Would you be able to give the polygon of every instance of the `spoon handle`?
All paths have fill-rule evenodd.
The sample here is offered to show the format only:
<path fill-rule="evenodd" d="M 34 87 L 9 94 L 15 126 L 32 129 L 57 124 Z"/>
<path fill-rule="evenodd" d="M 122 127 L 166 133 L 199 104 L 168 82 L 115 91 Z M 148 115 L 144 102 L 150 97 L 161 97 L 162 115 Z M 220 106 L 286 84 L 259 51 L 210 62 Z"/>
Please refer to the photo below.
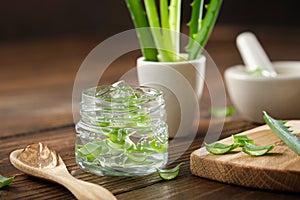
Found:
<path fill-rule="evenodd" d="M 246 32 L 239 34 L 236 41 L 238 49 L 246 66 L 249 71 L 253 71 L 257 69 L 261 69 L 263 73 L 263 75 L 272 77 L 276 76 L 276 72 L 273 67 L 266 53 L 254 34 L 250 32 Z"/>
<path fill-rule="evenodd" d="M 86 200 L 88 199 L 93 200 L 97 199 L 98 200 L 116 200 L 116 197 L 109 191 L 103 187 L 102 186 L 87 182 L 77 179 L 68 173 L 64 173 L 61 177 L 59 181 L 60 184 L 64 186 L 71 192 L 72 192 L 75 197 L 80 200 Z"/>

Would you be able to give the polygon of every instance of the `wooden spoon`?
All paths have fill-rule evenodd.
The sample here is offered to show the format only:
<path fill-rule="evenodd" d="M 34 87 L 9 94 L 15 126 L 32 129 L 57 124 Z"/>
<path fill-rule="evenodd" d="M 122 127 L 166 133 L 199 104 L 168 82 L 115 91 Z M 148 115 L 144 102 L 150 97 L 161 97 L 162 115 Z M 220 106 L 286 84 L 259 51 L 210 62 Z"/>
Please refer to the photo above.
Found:
<path fill-rule="evenodd" d="M 58 154 L 58 165 L 53 168 L 40 168 L 32 167 L 26 164 L 19 160 L 17 156 L 24 150 L 21 149 L 11 152 L 10 157 L 10 161 L 14 167 L 27 174 L 40 178 L 52 181 L 62 185 L 68 189 L 78 199 L 87 199 L 112 200 L 116 200 L 115 196 L 109 191 L 103 187 L 98 185 L 87 182 L 74 178 L 68 171 L 61 157 Z"/>

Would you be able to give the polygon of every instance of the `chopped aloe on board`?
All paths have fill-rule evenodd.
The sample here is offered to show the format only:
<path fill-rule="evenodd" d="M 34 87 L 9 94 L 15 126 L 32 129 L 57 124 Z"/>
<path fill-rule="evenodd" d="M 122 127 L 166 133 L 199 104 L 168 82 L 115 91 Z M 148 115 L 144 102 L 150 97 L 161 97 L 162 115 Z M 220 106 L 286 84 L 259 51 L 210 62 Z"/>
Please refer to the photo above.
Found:
<path fill-rule="evenodd" d="M 298 137 L 289 130 L 290 127 L 286 126 L 286 122 L 285 122 L 281 120 L 277 120 L 268 115 L 264 110 L 263 112 L 264 116 L 263 116 L 266 123 L 277 136 L 290 147 L 293 151 L 299 155 L 300 155 L 300 141 Z"/>
<path fill-rule="evenodd" d="M 264 155 L 274 148 L 274 145 L 262 146 L 257 146 L 246 142 L 243 148 L 242 147 L 243 152 L 247 153 L 248 155 L 255 156 L 260 156 Z"/>
<path fill-rule="evenodd" d="M 214 142 L 216 143 L 209 144 L 205 144 L 206 150 L 211 153 L 216 155 L 220 155 L 225 154 L 229 152 L 238 147 L 238 146 L 239 145 L 234 143 L 230 145 Z"/>
<path fill-rule="evenodd" d="M 274 148 L 274 145 L 264 146 L 258 146 L 254 145 L 254 140 L 250 139 L 245 135 L 233 135 L 232 137 L 234 142 L 230 145 L 216 142 L 211 144 L 205 144 L 206 149 L 209 153 L 217 155 L 222 155 L 228 153 L 234 149 L 238 147 L 242 147 L 242 151 L 247 154 L 253 156 L 260 156 L 264 155 L 268 152 Z"/>
<path fill-rule="evenodd" d="M 240 147 L 244 147 L 245 146 L 245 142 L 246 143 L 254 144 L 254 140 L 249 139 L 246 135 L 233 135 L 232 138 L 233 136 L 234 143 L 238 144 Z"/>

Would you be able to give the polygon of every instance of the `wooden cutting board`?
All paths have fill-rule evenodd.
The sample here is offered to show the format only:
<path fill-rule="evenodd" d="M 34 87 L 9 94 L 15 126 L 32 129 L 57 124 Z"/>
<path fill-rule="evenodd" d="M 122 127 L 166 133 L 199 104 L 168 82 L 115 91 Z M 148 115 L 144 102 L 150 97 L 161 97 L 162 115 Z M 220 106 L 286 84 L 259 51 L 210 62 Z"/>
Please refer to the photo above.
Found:
<path fill-rule="evenodd" d="M 253 157 L 242 152 L 240 148 L 235 149 L 233 153 L 222 155 L 212 155 L 206 151 L 205 147 L 200 148 L 192 153 L 190 161 L 191 171 L 194 175 L 222 182 L 227 183 L 250 187 L 273 190 L 285 191 L 300 192 L 300 156 L 295 153 L 272 132 L 267 125 L 265 125 L 243 132 L 236 135 L 247 135 L 249 139 L 253 139 L 256 146 L 257 145 L 268 145 L 275 144 L 275 148 L 265 155 L 258 157 Z M 296 133 L 300 133 L 300 121 L 289 121 L 288 123 Z M 221 143 L 232 144 L 233 141 L 231 136 L 220 141 Z"/>

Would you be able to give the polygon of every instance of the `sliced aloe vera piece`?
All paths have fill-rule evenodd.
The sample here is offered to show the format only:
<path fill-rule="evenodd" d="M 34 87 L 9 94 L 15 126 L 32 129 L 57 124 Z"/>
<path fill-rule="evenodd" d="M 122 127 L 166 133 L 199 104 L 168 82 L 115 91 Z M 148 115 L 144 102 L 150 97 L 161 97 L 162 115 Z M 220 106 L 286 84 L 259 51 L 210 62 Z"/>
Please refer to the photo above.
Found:
<path fill-rule="evenodd" d="M 233 136 L 234 143 L 238 144 L 240 147 L 244 147 L 245 146 L 245 142 L 246 143 L 254 144 L 254 141 L 250 139 L 245 135 L 233 135 L 232 138 Z"/>
<path fill-rule="evenodd" d="M 292 133 L 289 129 L 291 127 L 286 126 L 284 121 L 274 119 L 270 116 L 264 111 L 263 113 L 264 115 L 264 119 L 267 124 L 280 139 L 284 142 L 295 152 L 299 155 L 300 155 L 300 141 L 298 137 Z"/>
<path fill-rule="evenodd" d="M 1 188 L 11 183 L 12 181 L 13 183 L 14 177 L 8 177 L 10 178 L 3 177 L 1 174 L 0 176 L 0 188 Z"/>
<path fill-rule="evenodd" d="M 212 106 L 211 111 L 212 116 L 217 117 L 229 117 L 235 114 L 236 111 L 234 107 L 213 107 Z"/>
<path fill-rule="evenodd" d="M 124 152 L 125 148 L 124 150 L 124 146 L 123 144 L 119 144 L 115 143 L 108 139 L 103 141 L 106 141 L 106 143 L 109 149 L 109 153 L 113 153 L 114 154 L 118 152 Z"/>
<path fill-rule="evenodd" d="M 257 146 L 246 142 L 245 145 L 242 150 L 249 155 L 254 156 L 260 156 L 264 155 L 268 152 L 274 148 L 274 145 L 262 146 Z"/>
<path fill-rule="evenodd" d="M 125 138 L 124 149 L 129 150 L 134 149 L 132 150 L 136 150 L 137 149 L 135 143 L 128 137 Z"/>
<path fill-rule="evenodd" d="M 162 178 L 160 179 L 167 180 L 171 180 L 177 177 L 180 171 L 180 168 L 182 164 L 183 166 L 184 162 L 182 162 L 175 167 L 171 169 L 157 169 L 157 171 L 159 175 Z"/>
<path fill-rule="evenodd" d="M 147 157 L 147 155 L 137 155 L 132 153 L 128 153 L 126 154 L 129 159 L 135 162 L 140 163 L 145 162 Z"/>
<path fill-rule="evenodd" d="M 166 144 L 161 143 L 156 140 L 152 140 L 149 144 L 150 147 L 154 150 L 160 153 L 164 153 L 167 152 L 168 145 Z"/>
<path fill-rule="evenodd" d="M 94 161 L 98 156 L 98 155 L 107 153 L 109 149 L 108 148 L 103 141 L 99 140 L 95 140 L 91 142 L 90 142 L 79 148 L 77 150 L 78 153 L 86 157 L 86 159 L 90 162 Z"/>
<path fill-rule="evenodd" d="M 239 146 L 238 144 L 234 143 L 230 145 L 220 143 L 214 142 L 216 143 L 209 144 L 205 144 L 206 150 L 211 153 L 217 155 L 221 155 L 227 153 L 236 148 Z"/>

